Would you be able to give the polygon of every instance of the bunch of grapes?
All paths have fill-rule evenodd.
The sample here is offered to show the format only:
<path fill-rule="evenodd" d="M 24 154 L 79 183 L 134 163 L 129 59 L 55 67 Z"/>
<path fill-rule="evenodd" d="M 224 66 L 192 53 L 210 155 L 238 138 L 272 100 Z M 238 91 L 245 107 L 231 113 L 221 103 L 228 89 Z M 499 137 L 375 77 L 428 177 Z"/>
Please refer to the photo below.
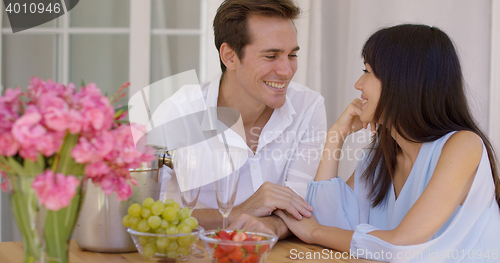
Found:
<path fill-rule="evenodd" d="M 132 204 L 128 209 L 128 214 L 122 220 L 123 225 L 137 231 L 149 233 L 166 234 L 172 235 L 181 234 L 190 234 L 192 230 L 198 226 L 197 218 L 191 217 L 191 210 L 188 208 L 180 208 L 180 205 L 172 199 L 167 199 L 165 202 L 155 201 L 151 198 L 146 198 L 141 205 L 137 203 Z M 157 253 L 166 255 L 169 258 L 176 258 L 180 256 L 186 256 L 190 255 L 193 243 L 197 241 L 196 236 L 192 235 L 186 235 L 175 237 L 158 237 L 142 236 L 138 239 L 143 247 L 143 251 L 142 255 L 147 258 L 153 257 Z"/>

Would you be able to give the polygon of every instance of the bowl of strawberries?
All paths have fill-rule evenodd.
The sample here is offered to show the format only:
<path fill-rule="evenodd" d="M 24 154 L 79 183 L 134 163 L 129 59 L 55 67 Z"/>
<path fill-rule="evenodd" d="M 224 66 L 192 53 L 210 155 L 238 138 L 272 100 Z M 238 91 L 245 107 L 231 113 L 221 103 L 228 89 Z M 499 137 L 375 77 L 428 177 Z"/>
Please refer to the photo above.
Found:
<path fill-rule="evenodd" d="M 252 263 L 260 263 L 264 262 L 273 247 L 278 240 L 277 236 L 261 233 L 241 231 L 242 230 L 222 230 L 211 230 L 200 232 L 200 238 L 203 242 L 207 252 L 210 256 L 212 262 L 225 263 L 231 262 Z"/>

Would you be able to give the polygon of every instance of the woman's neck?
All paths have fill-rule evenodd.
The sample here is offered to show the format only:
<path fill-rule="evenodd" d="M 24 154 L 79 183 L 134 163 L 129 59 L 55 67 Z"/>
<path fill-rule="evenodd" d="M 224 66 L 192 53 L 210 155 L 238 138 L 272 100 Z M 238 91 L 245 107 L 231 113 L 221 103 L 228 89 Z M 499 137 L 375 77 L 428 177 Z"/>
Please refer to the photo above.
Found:
<path fill-rule="evenodd" d="M 404 138 L 393 129 L 392 136 L 400 148 L 401 150 L 402 157 L 406 160 L 413 165 L 414 164 L 419 153 L 420 149 L 423 144 L 423 143 L 414 142 L 407 140 Z"/>

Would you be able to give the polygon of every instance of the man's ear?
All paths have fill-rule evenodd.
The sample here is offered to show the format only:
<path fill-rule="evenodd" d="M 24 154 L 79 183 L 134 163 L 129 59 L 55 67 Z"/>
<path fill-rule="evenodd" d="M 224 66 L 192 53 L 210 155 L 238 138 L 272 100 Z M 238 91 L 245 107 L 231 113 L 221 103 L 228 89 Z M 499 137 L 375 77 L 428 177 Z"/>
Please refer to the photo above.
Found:
<path fill-rule="evenodd" d="M 225 42 L 221 45 L 220 50 L 220 57 L 222 62 L 223 62 L 227 69 L 232 70 L 234 70 L 236 67 L 236 60 L 238 60 L 238 58 L 234 50 Z"/>

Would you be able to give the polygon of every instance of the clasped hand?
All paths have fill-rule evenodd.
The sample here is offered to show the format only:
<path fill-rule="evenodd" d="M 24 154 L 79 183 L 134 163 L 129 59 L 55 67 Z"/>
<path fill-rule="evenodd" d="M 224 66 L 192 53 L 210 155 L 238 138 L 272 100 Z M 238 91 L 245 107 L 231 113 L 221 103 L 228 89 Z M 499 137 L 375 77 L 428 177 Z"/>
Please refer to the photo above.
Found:
<path fill-rule="evenodd" d="M 288 230 L 285 224 L 279 217 L 272 215 L 273 211 L 283 210 L 299 219 L 312 216 L 312 207 L 301 197 L 288 187 L 277 185 L 266 181 L 252 196 L 243 203 L 233 209 L 232 214 L 235 218 L 229 227 L 231 229 L 242 229 L 255 231 L 278 235 L 281 238 L 286 237 Z"/>
<path fill-rule="evenodd" d="M 274 184 L 266 181 L 253 195 L 244 202 L 233 209 L 232 213 L 237 216 L 244 213 L 258 217 L 268 216 L 274 211 L 278 209 L 286 211 L 298 219 L 300 219 L 304 216 L 309 218 L 312 214 L 311 212 L 313 209 L 303 198 L 294 192 L 291 188 Z"/>

